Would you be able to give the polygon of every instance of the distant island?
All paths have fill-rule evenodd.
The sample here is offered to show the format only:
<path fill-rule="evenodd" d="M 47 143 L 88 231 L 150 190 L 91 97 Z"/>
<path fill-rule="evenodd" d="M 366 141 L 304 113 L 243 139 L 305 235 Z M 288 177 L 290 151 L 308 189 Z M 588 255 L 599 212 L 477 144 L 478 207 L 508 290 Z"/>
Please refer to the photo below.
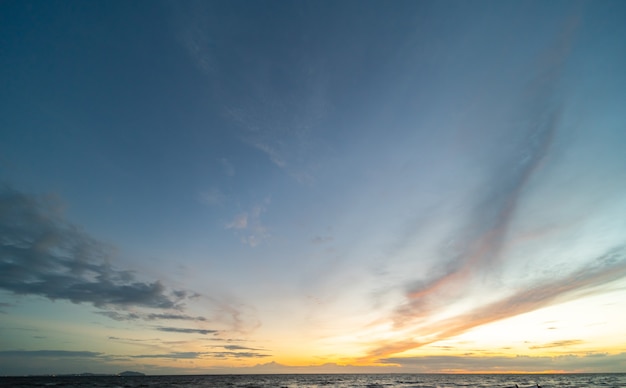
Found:
<path fill-rule="evenodd" d="M 145 376 L 145 374 L 140 372 L 130 371 L 125 371 L 118 374 L 120 376 Z"/>

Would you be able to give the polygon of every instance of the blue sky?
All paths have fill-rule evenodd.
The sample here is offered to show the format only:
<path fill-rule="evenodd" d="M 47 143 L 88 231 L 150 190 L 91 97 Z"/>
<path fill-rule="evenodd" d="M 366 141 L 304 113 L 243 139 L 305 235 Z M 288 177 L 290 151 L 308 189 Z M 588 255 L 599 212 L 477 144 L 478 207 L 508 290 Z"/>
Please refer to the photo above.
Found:
<path fill-rule="evenodd" d="M 626 114 L 626 65 L 622 2 L 451 1 L 345 2 L 110 2 L 36 1 L 2 3 L 0 15 L 0 154 L 2 255 L 0 259 L 0 374 L 143 371 L 150 373 L 345 371 L 463 372 L 468 371 L 624 371 L 624 348 L 626 265 Z"/>

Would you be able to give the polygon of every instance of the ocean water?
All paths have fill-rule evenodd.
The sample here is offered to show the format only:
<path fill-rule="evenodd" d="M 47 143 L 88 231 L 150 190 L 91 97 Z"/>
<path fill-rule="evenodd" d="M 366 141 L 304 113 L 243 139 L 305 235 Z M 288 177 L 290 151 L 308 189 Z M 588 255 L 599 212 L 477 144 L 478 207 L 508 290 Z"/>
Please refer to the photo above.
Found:
<path fill-rule="evenodd" d="M 516 383 L 520 388 L 534 388 L 538 384 L 545 388 L 557 387 L 578 388 L 607 388 L 626 387 L 626 374 L 580 374 L 530 375 L 493 375 L 400 374 L 299 374 L 297 375 L 219 375 L 153 376 L 122 377 L 118 376 L 92 376 L 0 377 L 0 386 L 5 387 L 126 387 L 130 388 L 149 387 L 175 387 L 179 388 L 214 387 L 243 388 L 301 388 L 326 388 L 330 387 L 353 388 L 359 387 L 368 388 L 452 388 L 465 387 L 502 388 L 514 388 Z"/>

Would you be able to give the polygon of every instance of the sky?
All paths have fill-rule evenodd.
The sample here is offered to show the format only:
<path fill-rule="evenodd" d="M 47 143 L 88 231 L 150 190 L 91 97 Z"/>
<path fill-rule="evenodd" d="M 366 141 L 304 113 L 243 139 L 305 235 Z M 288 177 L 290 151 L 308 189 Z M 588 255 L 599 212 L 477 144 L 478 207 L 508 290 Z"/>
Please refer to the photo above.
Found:
<path fill-rule="evenodd" d="M 0 375 L 141 372 L 149 374 L 375 372 L 622 372 L 626 370 L 626 55 L 625 1 L 63 1 L 1 1 L 0 6 Z"/>

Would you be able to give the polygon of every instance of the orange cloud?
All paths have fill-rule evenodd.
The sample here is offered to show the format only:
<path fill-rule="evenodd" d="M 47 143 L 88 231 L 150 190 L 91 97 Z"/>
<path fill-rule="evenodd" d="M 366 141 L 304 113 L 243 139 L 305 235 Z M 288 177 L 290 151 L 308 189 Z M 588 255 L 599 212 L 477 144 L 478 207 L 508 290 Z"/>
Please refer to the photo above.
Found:
<path fill-rule="evenodd" d="M 485 305 L 467 313 L 461 314 L 426 327 L 422 327 L 412 333 L 416 337 L 427 337 L 426 341 L 418 341 L 411 339 L 399 341 L 386 341 L 377 343 L 360 362 L 371 362 L 395 354 L 427 345 L 439 341 L 460 335 L 476 327 L 529 312 L 558 303 L 568 301 L 580 296 L 581 291 L 587 295 L 603 291 L 600 287 L 609 283 L 626 277 L 626 246 L 622 245 L 614 248 L 599 257 L 592 263 L 559 279 L 543 282 L 519 291 L 498 301 Z"/>

